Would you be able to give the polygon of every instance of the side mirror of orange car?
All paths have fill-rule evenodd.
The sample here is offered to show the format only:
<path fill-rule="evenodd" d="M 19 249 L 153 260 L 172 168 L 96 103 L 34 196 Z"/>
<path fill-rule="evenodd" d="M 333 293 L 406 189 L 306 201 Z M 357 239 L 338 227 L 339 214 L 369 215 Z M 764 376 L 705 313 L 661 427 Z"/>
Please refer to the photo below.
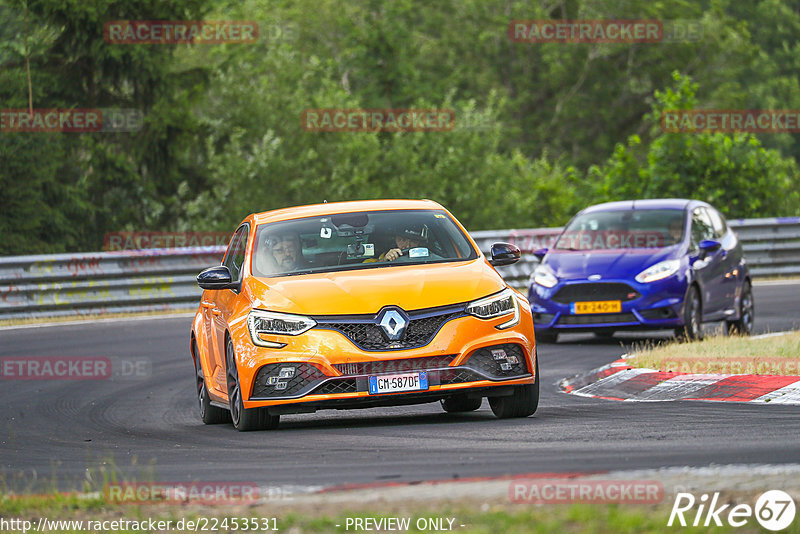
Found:
<path fill-rule="evenodd" d="M 238 288 L 238 282 L 233 282 L 230 271 L 227 266 L 222 265 L 211 267 L 204 270 L 197 276 L 197 284 L 203 289 L 213 290 L 226 289 L 234 289 Z"/>
<path fill-rule="evenodd" d="M 520 259 L 521 253 L 519 248 L 512 244 L 499 242 L 501 243 L 494 243 L 491 247 L 491 258 L 488 262 L 493 266 L 498 266 L 509 265 L 515 263 Z"/>

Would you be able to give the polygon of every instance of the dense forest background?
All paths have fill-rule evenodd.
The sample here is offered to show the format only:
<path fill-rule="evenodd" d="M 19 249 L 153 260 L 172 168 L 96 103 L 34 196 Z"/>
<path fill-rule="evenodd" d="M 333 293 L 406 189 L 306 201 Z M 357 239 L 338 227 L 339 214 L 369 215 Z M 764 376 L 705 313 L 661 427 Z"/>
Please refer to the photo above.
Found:
<path fill-rule="evenodd" d="M 256 0 L 0 0 L 0 105 L 1 109 L 28 107 L 27 62 L 34 108 L 134 108 L 144 111 L 144 126 L 134 133 L 0 133 L 0 254 L 100 250 L 105 232 L 132 230 L 230 230 L 248 213 L 304 203 L 387 197 L 431 198 L 445 204 L 470 230 L 561 225 L 582 206 L 606 200 L 668 196 L 693 197 L 713 202 L 731 218 L 800 215 L 800 147 L 797 134 L 664 134 L 657 118 L 662 109 L 800 109 L 800 1 L 757 0 L 560 0 L 527 2 L 511 0 L 278 1 Z M 510 42 L 507 31 L 511 19 L 656 19 L 699 24 L 698 39 L 636 44 L 538 44 Z M 257 44 L 195 45 L 111 45 L 102 38 L 107 20 L 255 20 L 260 26 Z M 451 132 L 385 133 L 321 133 L 302 130 L 299 116 L 305 108 L 450 108 L 456 110 L 457 127 Z"/>

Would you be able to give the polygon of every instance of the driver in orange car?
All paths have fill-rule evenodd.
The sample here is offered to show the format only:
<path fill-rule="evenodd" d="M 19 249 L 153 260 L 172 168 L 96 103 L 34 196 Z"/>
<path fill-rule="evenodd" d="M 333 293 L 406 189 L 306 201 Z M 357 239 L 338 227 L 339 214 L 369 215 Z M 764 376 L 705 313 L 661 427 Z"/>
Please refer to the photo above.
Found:
<path fill-rule="evenodd" d="M 365 262 L 386 261 L 393 261 L 403 255 L 404 251 L 421 246 L 427 242 L 427 226 L 424 225 L 418 226 L 411 225 L 406 227 L 396 229 L 394 233 L 394 239 L 395 247 L 382 254 L 376 259 L 365 260 Z"/>

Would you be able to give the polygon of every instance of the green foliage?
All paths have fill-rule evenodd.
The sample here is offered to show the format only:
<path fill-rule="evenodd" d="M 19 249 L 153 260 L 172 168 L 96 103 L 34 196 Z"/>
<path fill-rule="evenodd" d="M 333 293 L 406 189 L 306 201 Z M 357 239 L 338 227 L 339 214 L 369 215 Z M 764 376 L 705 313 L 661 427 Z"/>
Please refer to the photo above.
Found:
<path fill-rule="evenodd" d="M 0 222 L 0 254 L 100 249 L 104 232 L 123 230 L 228 230 L 249 212 L 328 200 L 401 197 L 433 198 L 451 209 L 470 229 L 561 225 L 578 208 L 601 200 L 681 195 L 711 201 L 734 217 L 800 214 L 797 159 L 800 149 L 793 135 L 666 134 L 657 127 L 660 110 L 682 108 L 800 109 L 800 10 L 796 1 L 760 0 L 753 4 L 724 0 L 648 2 L 641 0 L 579 0 L 535 5 L 523 0 L 378 1 L 192 0 L 0 0 L 0 108 L 22 108 L 28 105 L 27 61 L 30 65 L 33 106 L 39 108 L 136 108 L 145 113 L 144 128 L 134 133 L 99 134 L 0 133 L 0 186 L 4 191 Z M 689 20 L 700 30 L 697 39 L 635 44 L 538 44 L 510 42 L 507 32 L 511 19 L 619 19 Z M 122 20 L 256 20 L 261 31 L 255 45 L 112 45 L 102 40 L 105 21 Z M 308 132 L 299 123 L 303 109 L 334 108 L 448 108 L 457 111 L 457 127 L 451 132 L 387 133 Z"/>
<path fill-rule="evenodd" d="M 655 137 L 649 146 L 643 148 L 637 136 L 630 137 L 627 147 L 618 143 L 612 156 L 603 168 L 593 167 L 589 174 L 599 181 L 598 193 L 604 199 L 677 197 L 701 199 L 713 204 L 729 216 L 738 217 L 780 216 L 800 213 L 800 172 L 794 159 L 782 157 L 777 150 L 764 148 L 757 137 L 751 134 L 693 133 L 662 133 Z M 659 118 L 663 110 L 692 109 L 696 106 L 696 85 L 686 76 L 675 73 L 675 88 L 655 92 L 656 101 L 648 118 L 657 131 Z"/>

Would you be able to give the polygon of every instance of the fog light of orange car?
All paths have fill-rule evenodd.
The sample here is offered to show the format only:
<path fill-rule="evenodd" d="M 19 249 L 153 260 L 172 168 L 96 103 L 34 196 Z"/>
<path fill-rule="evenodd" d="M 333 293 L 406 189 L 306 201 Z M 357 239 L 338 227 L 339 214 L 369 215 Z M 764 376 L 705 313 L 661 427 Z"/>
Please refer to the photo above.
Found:
<path fill-rule="evenodd" d="M 494 360 L 506 360 L 508 357 L 504 349 L 494 349 L 490 351 L 492 355 Z"/>
<path fill-rule="evenodd" d="M 285 381 L 280 381 L 275 385 L 275 389 L 278 390 L 285 390 L 287 387 L 287 382 Z"/>
<path fill-rule="evenodd" d="M 279 371 L 278 378 L 290 378 L 294 377 L 295 372 L 295 368 L 293 367 L 282 367 Z"/>

